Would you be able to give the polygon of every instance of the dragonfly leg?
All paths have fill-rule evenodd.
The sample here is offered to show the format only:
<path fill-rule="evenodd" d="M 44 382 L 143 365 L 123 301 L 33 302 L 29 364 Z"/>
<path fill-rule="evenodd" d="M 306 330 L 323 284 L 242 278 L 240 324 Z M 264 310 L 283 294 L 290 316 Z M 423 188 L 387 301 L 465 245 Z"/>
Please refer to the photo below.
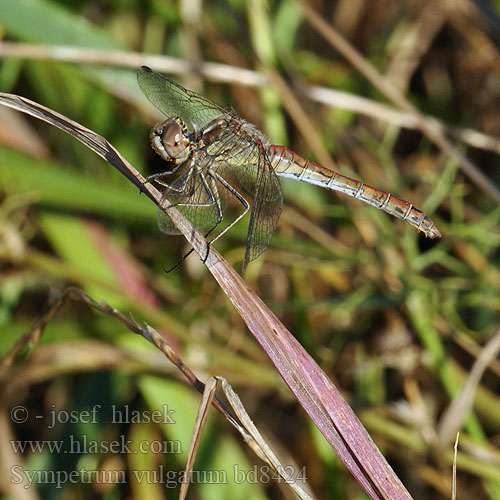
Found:
<path fill-rule="evenodd" d="M 220 197 L 215 183 L 214 176 L 209 173 L 208 174 L 213 191 L 216 195 L 215 198 L 215 202 L 217 207 L 217 211 L 218 217 L 217 221 L 211 229 L 205 234 L 205 238 L 222 222 L 223 216 L 223 212 Z M 205 257 L 201 260 L 205 263 L 208 257 L 210 249 L 210 244 L 218 238 L 222 234 L 228 229 L 226 228 L 217 237 L 212 240 L 207 242 L 207 251 Z"/>
<path fill-rule="evenodd" d="M 150 175 L 146 178 L 146 182 L 156 182 L 162 185 L 166 185 L 165 181 L 161 181 L 161 178 L 168 176 L 175 173 L 176 172 L 186 163 L 184 162 L 177 165 L 175 165 L 175 167 L 170 170 Z"/>
<path fill-rule="evenodd" d="M 240 220 L 249 210 L 250 206 L 247 200 L 218 174 L 214 172 L 209 175 L 217 180 L 225 189 L 241 203 L 244 209 L 235 220 L 230 223 L 222 232 L 217 235 L 214 239 L 210 240 L 209 244 L 211 244 L 219 238 Z"/>
<path fill-rule="evenodd" d="M 209 254 L 210 246 L 242 218 L 249 210 L 250 206 L 247 200 L 218 174 L 214 172 L 208 174 L 214 190 L 217 194 L 215 198 L 215 203 L 217 203 L 217 207 L 220 215 L 218 222 L 205 234 L 205 238 L 219 225 L 222 220 L 222 208 L 215 183 L 215 179 L 233 196 L 241 203 L 244 209 L 242 213 L 227 227 L 212 240 L 208 241 L 207 252 L 202 261 L 206 262 Z M 191 249 L 171 268 L 165 272 L 170 272 L 180 265 L 195 249 Z"/>
<path fill-rule="evenodd" d="M 204 175 L 200 171 L 199 176 L 201 183 L 204 188 L 208 198 L 208 203 L 176 203 L 171 206 L 209 207 L 215 204 L 217 208 L 217 220 L 207 233 L 204 234 L 205 238 L 219 225 L 223 218 L 223 211 L 215 182 L 211 176 L 210 179 L 211 189 Z M 177 268 L 195 249 L 191 249 L 185 254 L 181 258 L 173 267 L 164 271 L 168 273 Z M 209 246 L 211 242 L 207 242 L 207 250 L 205 255 L 201 260 L 206 263 L 209 253 Z"/>
<path fill-rule="evenodd" d="M 200 177 L 202 186 L 203 186 L 208 197 L 208 202 L 203 203 L 191 202 L 184 203 L 180 202 L 179 203 L 171 204 L 171 207 L 183 206 L 192 207 L 209 207 L 215 204 L 217 206 L 218 214 L 218 220 L 210 230 L 211 231 L 221 222 L 222 218 L 222 208 L 218 196 L 214 196 L 213 191 L 211 191 L 209 187 L 203 174 L 200 173 L 199 176 Z M 194 188 L 191 188 L 189 192 L 181 189 L 175 190 L 178 192 L 172 193 L 168 193 L 169 195 L 178 196 L 191 197 L 194 192 Z M 184 184 L 184 189 L 187 181 Z M 216 186 L 211 186 L 214 188 Z"/>
<path fill-rule="evenodd" d="M 184 181 L 182 188 L 172 188 L 170 183 L 166 182 L 163 178 L 176 172 L 182 167 L 186 165 L 186 162 L 183 162 L 175 166 L 173 169 L 151 175 L 145 178 L 147 183 L 155 182 L 160 185 L 173 191 L 180 192 L 184 189 L 187 182 L 191 176 L 194 169 L 193 159 L 192 158 L 188 167 L 188 173 Z"/>
<path fill-rule="evenodd" d="M 157 183 L 164 186 L 166 188 L 162 196 L 162 203 L 167 196 L 183 196 L 189 198 L 194 194 L 194 186 L 191 187 L 189 191 L 186 191 L 186 186 L 193 176 L 194 168 L 191 168 L 186 175 L 181 186 L 175 187 L 163 181 L 156 180 Z M 180 204 L 172 204 L 172 206 L 176 206 Z M 187 203 L 183 205 L 188 205 Z"/>

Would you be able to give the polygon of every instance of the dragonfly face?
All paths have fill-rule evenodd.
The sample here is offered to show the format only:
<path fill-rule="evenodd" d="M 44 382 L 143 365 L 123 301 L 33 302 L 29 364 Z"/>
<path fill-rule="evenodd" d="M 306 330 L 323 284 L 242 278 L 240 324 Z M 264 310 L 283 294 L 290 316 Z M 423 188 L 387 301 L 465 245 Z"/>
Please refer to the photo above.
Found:
<path fill-rule="evenodd" d="M 189 135 L 182 119 L 178 117 L 172 117 L 162 123 L 157 125 L 151 130 L 150 137 L 151 143 L 155 151 L 164 159 L 177 165 L 181 164 L 188 158 L 191 151 Z"/>

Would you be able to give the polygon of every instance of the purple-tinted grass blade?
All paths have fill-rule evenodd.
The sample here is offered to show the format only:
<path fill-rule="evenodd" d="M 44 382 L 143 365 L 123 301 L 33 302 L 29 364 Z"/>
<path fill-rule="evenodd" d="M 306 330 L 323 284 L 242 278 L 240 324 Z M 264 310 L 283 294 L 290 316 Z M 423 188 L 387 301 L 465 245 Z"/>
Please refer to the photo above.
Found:
<path fill-rule="evenodd" d="M 372 500 L 411 500 L 411 496 L 401 483 L 364 428 L 331 381 L 292 335 L 243 280 L 212 247 L 205 261 L 207 267 L 237 310 L 288 386 L 322 433 Z M 207 241 L 177 209 L 164 204 L 162 194 L 150 183 L 145 183 L 145 179 L 124 159 L 114 147 L 101 136 L 60 114 L 27 99 L 8 94 L 0 93 L 0 103 L 36 117 L 67 132 L 106 160 L 142 189 L 156 204 L 166 210 L 177 228 L 187 239 L 202 259 L 206 257 Z"/>

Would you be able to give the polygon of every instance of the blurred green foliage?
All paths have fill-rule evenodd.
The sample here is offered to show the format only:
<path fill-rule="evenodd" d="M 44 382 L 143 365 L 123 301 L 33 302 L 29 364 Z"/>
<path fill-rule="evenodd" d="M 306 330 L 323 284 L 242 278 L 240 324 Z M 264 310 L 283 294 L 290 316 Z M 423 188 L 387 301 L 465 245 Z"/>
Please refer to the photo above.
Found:
<path fill-rule="evenodd" d="M 428 241 L 409 226 L 355 200 L 291 181 L 284 182 L 285 208 L 270 248 L 247 269 L 244 277 L 340 387 L 415 498 L 449 498 L 451 449 L 436 450 L 438 422 L 485 345 L 498 330 L 500 303 L 500 209 L 422 135 L 351 111 L 336 109 L 299 97 L 299 102 L 314 125 L 322 145 L 339 160 L 339 171 L 409 200 L 430 215 L 444 236 L 440 241 Z M 257 423 L 298 470 L 305 465 L 310 486 L 318 498 L 363 498 L 364 494 L 297 405 L 199 259 L 193 255 L 172 273 L 164 274 L 187 250 L 184 239 L 161 234 L 155 224 L 155 207 L 105 163 L 59 129 L 2 111 L 0 137 L 0 325 L 2 354 L 43 314 L 49 302 L 71 284 L 162 332 L 201 379 L 220 373 L 232 383 Z M 23 425 L 4 418 L 4 449 L 27 470 L 76 470 L 127 471 L 125 484 L 101 484 L 97 481 L 38 485 L 29 498 L 173 498 L 179 491 L 154 481 L 138 481 L 133 470 L 182 471 L 199 397 L 159 353 L 113 318 L 104 317 L 80 304 L 67 303 L 46 327 L 38 345 L 29 345 L 1 375 L 3 416 L 18 404 L 27 408 L 32 416 Z M 290 82 L 302 81 L 380 100 L 380 94 L 314 31 L 294 1 L 250 1 L 185 2 L 0 0 L 0 22 L 3 40 L 90 49 L 145 52 L 264 71 L 271 66 Z M 455 127 L 466 126 L 495 138 L 500 135 L 499 54 L 495 34 L 484 29 L 478 17 L 440 8 L 441 23 L 432 32 L 425 21 L 433 2 L 336 2 L 315 2 L 315 8 L 340 31 L 384 74 L 389 75 L 418 107 Z M 121 68 L 118 56 L 107 65 L 10 57 L 0 65 L 0 90 L 19 94 L 46 105 L 103 135 L 144 175 L 162 171 L 162 162 L 150 149 L 147 133 L 154 120 L 145 107 L 132 70 Z M 499 360 L 489 364 L 464 427 L 457 476 L 459 498 L 500 499 L 500 401 Z M 223 84 L 182 73 L 182 83 L 201 92 L 260 126 L 271 139 L 317 161 L 308 140 L 286 112 L 282 95 L 271 84 L 259 90 L 236 84 Z M 198 498 L 275 498 L 282 494 L 275 482 L 234 484 L 233 466 L 249 469 L 260 462 L 214 413 L 205 432 L 195 470 L 226 471 L 230 482 L 192 485 Z M 181 442 L 182 455 L 164 454 L 12 452 L 8 439 L 112 442 L 123 437 L 137 446 L 139 442 Z M 145 412 L 161 409 L 164 404 L 175 410 L 176 425 L 113 424 L 112 406 Z M 232 265 L 241 266 L 247 229 L 242 222 L 215 245 Z M 459 145 L 493 181 L 500 181 L 499 153 Z M 61 423 L 49 429 L 51 411 L 80 413 L 101 404 L 97 424 Z M 5 461 L 1 488 L 6 498 L 13 494 Z M 44 415 L 41 425 L 32 415 Z"/>

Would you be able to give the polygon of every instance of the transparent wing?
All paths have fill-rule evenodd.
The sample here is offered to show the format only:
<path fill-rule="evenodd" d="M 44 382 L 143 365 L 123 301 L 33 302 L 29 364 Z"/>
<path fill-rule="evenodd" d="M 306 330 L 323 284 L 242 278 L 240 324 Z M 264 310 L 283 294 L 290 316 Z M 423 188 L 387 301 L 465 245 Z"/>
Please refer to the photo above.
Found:
<path fill-rule="evenodd" d="M 241 136 L 234 127 L 228 126 L 221 135 L 213 143 L 209 143 L 206 151 L 208 156 L 218 159 L 211 164 L 211 168 L 216 171 L 221 175 L 234 187 L 243 188 L 245 191 L 253 196 L 255 193 L 259 167 L 259 149 L 253 140 L 249 140 L 248 135 Z"/>
<path fill-rule="evenodd" d="M 248 164 L 248 170 L 251 174 L 246 177 L 247 182 L 251 182 L 255 177 L 255 188 L 254 197 L 247 236 L 247 241 L 245 255 L 243 265 L 243 270 L 249 262 L 255 259 L 265 251 L 277 226 L 278 221 L 282 210 L 283 202 L 283 196 L 280 182 L 271 165 L 271 164 L 261 143 L 255 145 L 257 158 L 257 164 Z"/>
<path fill-rule="evenodd" d="M 241 135 L 235 128 L 227 128 L 216 141 L 208 146 L 207 153 L 221 159 L 210 167 L 234 187 L 241 186 L 254 197 L 247 236 L 247 241 L 243 269 L 252 260 L 258 257 L 266 249 L 275 230 L 282 210 L 283 198 L 280 181 L 273 169 L 262 142 L 259 137 L 248 134 Z"/>
<path fill-rule="evenodd" d="M 168 117 L 176 116 L 180 116 L 190 131 L 199 130 L 205 126 L 214 119 L 223 114 L 227 114 L 226 110 L 210 100 L 193 91 L 186 89 L 180 85 L 162 75 L 151 70 L 150 68 L 143 66 L 138 70 L 137 74 L 138 84 L 142 91 L 151 103 L 164 114 Z"/>
<path fill-rule="evenodd" d="M 201 173 L 188 172 L 188 174 L 178 178 L 167 187 L 162 198 L 166 199 L 188 219 L 189 219 L 195 228 L 205 231 L 209 231 L 219 224 L 222 216 L 220 208 L 220 201 L 216 187 Z M 181 234 L 175 226 L 169 216 L 160 208 L 157 214 L 157 222 L 161 231 L 170 235 L 177 235 Z"/>

